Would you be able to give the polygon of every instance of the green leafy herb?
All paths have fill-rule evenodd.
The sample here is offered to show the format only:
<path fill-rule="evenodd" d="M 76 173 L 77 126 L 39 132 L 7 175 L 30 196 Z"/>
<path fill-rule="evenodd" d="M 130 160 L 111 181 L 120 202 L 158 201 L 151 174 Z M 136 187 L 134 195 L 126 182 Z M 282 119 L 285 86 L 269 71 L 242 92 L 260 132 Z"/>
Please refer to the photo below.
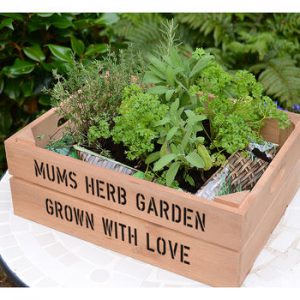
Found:
<path fill-rule="evenodd" d="M 133 160 L 152 152 L 154 149 L 154 139 L 158 137 L 158 132 L 154 126 L 155 122 L 163 118 L 167 110 L 167 106 L 160 103 L 157 97 L 153 95 L 144 93 L 140 87 L 134 84 L 124 89 L 123 99 L 119 109 L 120 115 L 114 118 L 115 125 L 112 131 L 113 140 L 117 143 L 123 143 L 128 148 L 127 155 L 128 159 Z"/>

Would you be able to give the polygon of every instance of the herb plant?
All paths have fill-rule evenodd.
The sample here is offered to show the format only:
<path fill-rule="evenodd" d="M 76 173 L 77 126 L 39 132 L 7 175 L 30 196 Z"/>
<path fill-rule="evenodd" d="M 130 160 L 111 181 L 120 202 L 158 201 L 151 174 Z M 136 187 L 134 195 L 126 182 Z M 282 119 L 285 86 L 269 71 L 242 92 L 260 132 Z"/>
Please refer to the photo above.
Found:
<path fill-rule="evenodd" d="M 123 143 L 128 148 L 127 153 L 127 159 L 134 160 L 138 158 L 143 157 L 154 150 L 154 139 L 158 137 L 159 133 L 158 129 L 154 126 L 156 122 L 163 119 L 168 109 L 168 106 L 160 103 L 157 96 L 145 93 L 139 86 L 134 84 L 124 88 L 123 98 L 122 102 L 118 110 L 120 115 L 114 118 L 115 125 L 112 131 L 113 140 L 117 143 Z"/>
<path fill-rule="evenodd" d="M 162 145 L 159 151 L 151 153 L 146 159 L 146 163 L 149 164 L 155 162 L 153 169 L 153 171 L 160 171 L 166 167 L 167 167 L 166 178 L 166 184 L 170 187 L 180 169 L 184 172 L 183 179 L 193 185 L 195 184 L 192 177 L 188 173 L 189 169 L 196 168 L 207 170 L 211 167 L 211 159 L 207 150 L 203 144 L 205 139 L 203 136 L 196 136 L 204 130 L 201 122 L 207 117 L 204 115 L 196 115 L 193 111 L 189 110 L 184 111 L 184 107 L 179 108 L 179 99 L 176 99 L 171 105 L 170 109 L 166 117 L 159 121 L 155 124 L 161 134 L 157 142 L 157 143 Z"/>
<path fill-rule="evenodd" d="M 277 119 L 280 127 L 284 128 L 290 124 L 286 113 L 277 109 L 276 104 L 268 97 L 263 94 L 263 87 L 249 71 L 228 72 L 219 64 L 211 54 L 203 49 L 197 49 L 190 55 L 185 55 L 175 39 L 175 25 L 171 21 L 167 26 L 161 43 L 145 60 L 130 49 L 117 55 L 112 53 L 103 61 L 95 61 L 88 65 L 74 64 L 67 79 L 57 76 L 58 82 L 52 92 L 54 103 L 60 105 L 60 112 L 71 121 L 70 129 L 76 142 L 82 144 L 114 159 L 140 169 L 136 176 L 172 187 L 179 188 L 184 187 L 191 190 L 204 183 L 216 168 L 223 165 L 229 155 L 246 148 L 251 141 L 261 141 L 260 131 L 266 119 Z"/>
<path fill-rule="evenodd" d="M 278 110 L 275 103 L 267 96 L 263 96 L 263 88 L 261 84 L 257 82 L 254 76 L 250 73 L 246 71 L 237 71 L 234 75 L 227 72 L 214 61 L 204 70 L 199 79 L 197 85 L 193 87 L 194 94 L 197 95 L 202 107 L 199 105 L 199 111 L 204 112 L 209 118 L 211 127 L 210 128 L 212 143 L 211 147 L 222 148 L 228 153 L 231 154 L 238 150 L 242 150 L 248 145 L 249 141 L 260 141 L 260 130 L 263 126 L 266 119 L 274 118 L 278 120 L 280 128 L 288 127 L 289 123 L 287 115 Z"/>
<path fill-rule="evenodd" d="M 110 136 L 110 130 L 113 124 L 113 119 L 116 115 L 121 102 L 124 88 L 134 82 L 138 82 L 143 66 L 143 62 L 136 53 L 130 49 L 117 54 L 111 51 L 108 56 L 100 61 L 95 60 L 87 64 L 75 62 L 70 66 L 67 79 L 55 73 L 57 83 L 51 91 L 53 105 L 59 107 L 59 112 L 67 119 L 71 121 L 72 125 L 70 129 L 74 138 L 78 143 L 86 145 L 94 149 L 101 149 L 99 144 Z"/>

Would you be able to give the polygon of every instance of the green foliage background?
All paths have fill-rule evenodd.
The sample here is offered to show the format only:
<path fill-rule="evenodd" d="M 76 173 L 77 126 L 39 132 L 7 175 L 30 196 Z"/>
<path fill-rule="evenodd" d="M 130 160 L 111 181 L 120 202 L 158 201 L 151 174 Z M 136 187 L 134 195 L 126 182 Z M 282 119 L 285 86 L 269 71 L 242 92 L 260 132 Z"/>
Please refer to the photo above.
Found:
<path fill-rule="evenodd" d="M 208 48 L 225 68 L 230 70 L 247 69 L 254 73 L 265 88 L 267 94 L 277 100 L 280 106 L 291 111 L 300 111 L 300 55 L 299 48 L 300 14 L 190 14 L 61 14 L 57 13 L 31 14 L 1 14 L 0 20 L 0 174 L 6 169 L 5 153 L 3 142 L 6 138 L 45 111 L 50 107 L 50 98 L 42 93 L 42 88 L 51 86 L 52 80 L 52 70 L 56 69 L 60 73 L 65 74 L 74 54 L 76 59 L 84 62 L 91 59 L 100 58 L 107 53 L 108 45 L 115 49 L 125 48 L 128 43 L 133 43 L 145 53 L 149 52 L 161 39 L 162 20 L 174 18 L 178 26 L 178 39 L 182 41 L 181 50 L 189 55 L 192 48 L 199 47 Z"/>

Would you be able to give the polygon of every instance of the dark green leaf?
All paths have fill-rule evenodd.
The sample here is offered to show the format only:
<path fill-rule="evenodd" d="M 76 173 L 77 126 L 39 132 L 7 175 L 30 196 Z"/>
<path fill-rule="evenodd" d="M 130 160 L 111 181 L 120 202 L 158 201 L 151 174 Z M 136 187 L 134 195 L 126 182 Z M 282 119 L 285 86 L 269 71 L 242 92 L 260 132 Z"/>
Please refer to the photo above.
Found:
<path fill-rule="evenodd" d="M 38 101 L 39 103 L 40 104 L 44 106 L 50 106 L 51 104 L 51 100 L 50 96 L 46 95 L 42 95 L 39 99 Z"/>
<path fill-rule="evenodd" d="M 2 94 L 4 87 L 4 82 L 3 78 L 0 78 L 0 96 Z"/>
<path fill-rule="evenodd" d="M 4 88 L 4 92 L 10 99 L 14 100 L 18 100 L 18 99 L 20 95 L 20 88 L 19 83 L 15 80 L 7 80 Z"/>
<path fill-rule="evenodd" d="M 205 165 L 203 160 L 196 152 L 192 152 L 188 154 L 185 158 L 193 167 L 200 168 L 204 168 L 204 164 Z"/>
<path fill-rule="evenodd" d="M 50 23 L 55 27 L 61 29 L 65 29 L 73 26 L 72 21 L 70 17 L 71 16 L 69 16 L 54 14 L 48 19 L 50 19 Z"/>
<path fill-rule="evenodd" d="M 153 170 L 154 172 L 158 171 L 162 169 L 167 165 L 173 160 L 176 158 L 176 155 L 172 153 L 171 154 L 167 154 L 160 158 L 154 165 Z"/>
<path fill-rule="evenodd" d="M 31 32 L 38 30 L 44 30 L 45 28 L 47 29 L 50 27 L 51 23 L 48 18 L 42 18 L 37 15 L 33 14 L 29 19 L 28 27 L 28 31 Z"/>
<path fill-rule="evenodd" d="M 23 14 L 17 13 L 1 13 L 1 16 L 6 16 L 4 17 L 10 18 L 14 20 L 21 21 L 23 21 Z"/>
<path fill-rule="evenodd" d="M 75 38 L 77 37 L 71 36 L 71 45 L 74 52 L 76 54 L 79 56 L 80 56 L 84 53 L 85 47 L 84 42 L 82 40 Z"/>
<path fill-rule="evenodd" d="M 76 150 L 72 147 L 72 148 L 69 153 L 69 156 L 76 159 L 80 159 L 78 155 Z"/>
<path fill-rule="evenodd" d="M 0 30 L 5 27 L 10 28 L 8 29 L 14 30 L 13 24 L 12 24 L 14 20 L 11 18 L 5 18 L 0 24 Z"/>
<path fill-rule="evenodd" d="M 32 45 L 34 46 L 24 48 L 23 50 L 26 56 L 33 60 L 40 62 L 44 60 L 45 60 L 45 56 L 41 48 L 37 43 L 36 45 Z"/>
<path fill-rule="evenodd" d="M 85 53 L 85 56 L 98 56 L 100 54 L 106 53 L 108 49 L 107 44 L 92 44 L 90 45 L 89 45 Z"/>
<path fill-rule="evenodd" d="M 180 166 L 180 162 L 175 162 L 171 164 L 166 174 L 166 184 L 169 186 L 171 186 L 176 176 Z"/>
<path fill-rule="evenodd" d="M 8 134 L 11 126 L 12 124 L 12 117 L 10 111 L 7 109 L 2 109 L 4 110 L 0 110 L 0 136 L 2 135 L 4 136 Z"/>
<path fill-rule="evenodd" d="M 22 60 L 21 60 L 18 58 L 17 58 L 12 66 L 7 66 L 2 69 L 2 71 L 6 76 L 11 77 L 15 77 L 17 76 L 31 73 L 34 69 L 35 65 L 34 63 Z"/>
<path fill-rule="evenodd" d="M 28 97 L 32 95 L 34 85 L 34 81 L 31 79 L 27 80 L 26 80 L 21 83 L 21 89 L 23 93 L 24 98 L 25 97 Z"/>
<path fill-rule="evenodd" d="M 73 60 L 72 51 L 70 48 L 62 46 L 50 44 L 48 44 L 48 46 L 52 54 L 58 59 L 65 62 L 72 62 Z"/>

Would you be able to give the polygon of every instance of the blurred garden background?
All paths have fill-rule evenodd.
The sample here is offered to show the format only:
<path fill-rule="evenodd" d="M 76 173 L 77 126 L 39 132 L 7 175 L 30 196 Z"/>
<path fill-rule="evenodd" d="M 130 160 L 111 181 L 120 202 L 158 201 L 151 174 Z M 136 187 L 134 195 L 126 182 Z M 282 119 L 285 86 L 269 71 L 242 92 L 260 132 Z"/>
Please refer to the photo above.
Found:
<path fill-rule="evenodd" d="M 66 14 L 52 13 L 32 13 L 20 14 L 0 14 L 0 62 L 1 66 L 0 77 L 0 177 L 7 168 L 3 143 L 6 138 L 50 108 L 50 98 L 43 92 L 43 88 L 49 88 L 53 82 L 52 72 L 56 69 L 58 73 L 65 74 L 74 57 L 83 64 L 106 55 L 110 46 L 114 50 L 126 48 L 131 42 L 145 53 L 160 41 L 162 25 L 165 19 L 173 19 L 177 25 L 178 39 L 182 41 L 182 48 L 188 56 L 193 48 L 202 47 L 214 54 L 219 62 L 228 70 L 247 69 L 255 74 L 257 78 L 263 85 L 267 94 L 276 100 L 279 108 L 300 113 L 300 54 L 299 50 L 300 14 L 243 13 L 215 13 L 169 14 L 145 13 L 141 14 L 87 13 L 70 13 Z"/>

